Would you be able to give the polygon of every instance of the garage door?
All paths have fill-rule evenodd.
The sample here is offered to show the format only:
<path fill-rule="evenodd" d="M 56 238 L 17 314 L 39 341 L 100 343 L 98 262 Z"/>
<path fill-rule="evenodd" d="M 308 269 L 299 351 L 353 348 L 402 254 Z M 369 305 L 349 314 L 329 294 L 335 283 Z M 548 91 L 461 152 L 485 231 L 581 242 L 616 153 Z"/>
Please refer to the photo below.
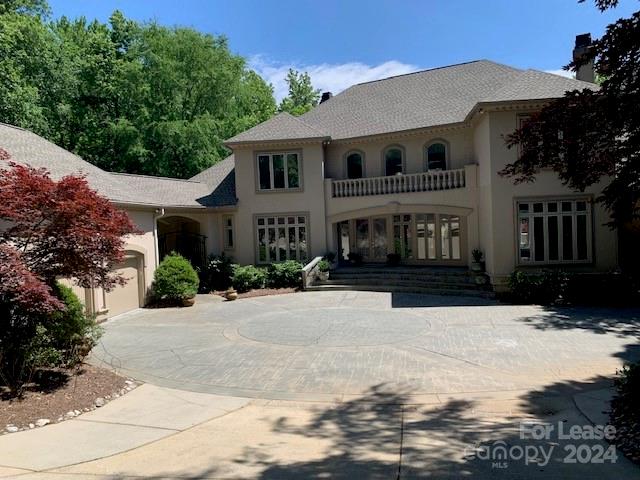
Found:
<path fill-rule="evenodd" d="M 111 317 L 140 307 L 138 268 L 138 259 L 133 256 L 127 257 L 125 261 L 116 268 L 116 271 L 126 279 L 127 283 L 122 286 L 116 286 L 113 291 L 109 292 L 106 299 L 107 300 L 108 316 Z"/>

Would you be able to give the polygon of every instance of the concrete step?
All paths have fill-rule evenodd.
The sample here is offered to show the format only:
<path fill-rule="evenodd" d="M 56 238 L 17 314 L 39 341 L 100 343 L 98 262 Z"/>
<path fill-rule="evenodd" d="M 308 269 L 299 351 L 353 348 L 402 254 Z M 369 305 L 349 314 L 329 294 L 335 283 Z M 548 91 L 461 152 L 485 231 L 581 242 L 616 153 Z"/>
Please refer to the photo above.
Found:
<path fill-rule="evenodd" d="M 356 267 L 348 266 L 344 267 L 340 267 L 333 271 L 334 273 L 349 274 L 387 274 L 416 275 L 421 276 L 428 275 L 470 276 L 470 271 L 465 267 L 449 267 L 427 266 L 395 266 L 379 265 L 364 265 Z"/>
<path fill-rule="evenodd" d="M 490 291 L 477 289 L 461 289 L 439 288 L 432 288 L 408 286 L 380 285 L 359 285 L 355 284 L 351 285 L 347 284 L 318 284 L 313 286 L 307 287 L 306 291 L 371 291 L 380 292 L 403 293 L 458 296 L 465 296 L 487 298 L 494 298 L 494 293 Z"/>
<path fill-rule="evenodd" d="M 472 280 L 463 282 L 434 280 L 430 281 L 419 279 L 412 280 L 392 279 L 386 277 L 380 278 L 336 278 L 330 277 L 329 280 L 318 283 L 324 285 L 383 285 L 397 287 L 439 288 L 452 289 L 482 289 L 483 286 L 475 284 Z"/>
<path fill-rule="evenodd" d="M 357 274 L 353 273 L 342 273 L 335 271 L 330 273 L 330 279 L 350 281 L 363 280 L 368 282 L 375 283 L 383 279 L 389 282 L 402 282 L 435 283 L 453 283 L 469 285 L 470 284 L 475 285 L 474 277 L 470 275 L 458 276 L 453 276 L 445 274 L 441 275 L 423 274 L 425 275 L 410 275 L 391 273 L 378 274 L 366 273 Z"/>

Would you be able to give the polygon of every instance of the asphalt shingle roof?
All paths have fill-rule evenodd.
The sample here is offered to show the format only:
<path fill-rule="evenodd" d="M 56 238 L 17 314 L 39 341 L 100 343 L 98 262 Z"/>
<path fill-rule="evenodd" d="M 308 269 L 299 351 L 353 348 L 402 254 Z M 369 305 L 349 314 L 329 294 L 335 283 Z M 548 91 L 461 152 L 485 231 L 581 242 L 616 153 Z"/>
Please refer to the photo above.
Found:
<path fill-rule="evenodd" d="M 317 130 L 312 126 L 286 112 L 282 112 L 268 120 L 257 125 L 225 141 L 226 144 L 239 144 L 247 142 L 253 142 L 282 140 L 325 139 L 327 135 Z"/>
<path fill-rule="evenodd" d="M 235 186 L 235 160 L 233 154 L 223 160 L 193 177 L 189 180 L 205 183 L 209 188 L 210 194 L 208 200 L 217 206 L 235 205 L 237 201 Z"/>
<path fill-rule="evenodd" d="M 478 103 L 488 102 L 548 99 L 561 97 L 568 90 L 596 87 L 592 84 L 533 70 L 522 70 L 485 60 L 471 62 L 402 75 L 355 85 L 319 105 L 297 119 L 319 132 L 336 140 L 390 133 L 463 122 Z M 244 142 L 272 141 L 286 138 L 286 129 L 276 123 L 281 121 L 276 117 L 231 139 L 241 138 Z"/>
<path fill-rule="evenodd" d="M 0 147 L 7 151 L 14 162 L 39 168 L 46 168 L 54 179 L 58 179 L 71 174 L 85 174 L 90 186 L 104 196 L 117 203 L 122 203 L 169 207 L 193 207 L 198 208 L 235 204 L 235 192 L 233 192 L 233 201 L 216 194 L 221 185 L 215 183 L 214 178 L 209 182 L 137 175 L 111 173 L 103 170 L 85 161 L 78 156 L 27 130 L 0 123 Z M 225 191 L 229 189 L 227 177 L 220 179 Z M 225 200 L 225 203 L 217 203 L 218 199 Z"/>

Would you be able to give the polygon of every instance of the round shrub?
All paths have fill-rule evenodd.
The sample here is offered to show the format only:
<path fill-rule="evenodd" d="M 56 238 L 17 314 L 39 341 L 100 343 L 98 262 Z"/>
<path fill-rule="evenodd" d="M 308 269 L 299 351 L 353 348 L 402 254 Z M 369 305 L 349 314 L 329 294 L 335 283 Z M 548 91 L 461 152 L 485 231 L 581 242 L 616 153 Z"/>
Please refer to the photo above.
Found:
<path fill-rule="evenodd" d="M 55 296 L 63 303 L 65 308 L 52 314 L 50 320 L 46 325 L 47 334 L 51 340 L 51 347 L 58 351 L 60 355 L 60 362 L 67 366 L 73 365 L 81 361 L 96 344 L 103 330 L 95 323 L 95 319 L 86 315 L 82 304 L 72 289 L 57 282 L 54 289 Z"/>
<path fill-rule="evenodd" d="M 259 289 L 264 287 L 265 283 L 265 270 L 261 268 L 258 268 L 252 265 L 242 266 L 236 265 L 234 268 L 234 272 L 232 280 L 232 285 L 234 289 L 241 293 L 246 292 L 252 289 Z"/>
<path fill-rule="evenodd" d="M 284 262 L 268 265 L 266 282 L 268 287 L 273 288 L 291 288 L 301 286 L 302 276 L 302 264 L 294 260 L 289 260 Z"/>
<path fill-rule="evenodd" d="M 188 260 L 176 253 L 171 253 L 164 258 L 156 270 L 154 275 L 153 292 L 155 298 L 160 301 L 166 301 L 171 303 L 178 304 L 184 300 L 195 296 L 198 290 L 199 282 L 198 276 Z"/>

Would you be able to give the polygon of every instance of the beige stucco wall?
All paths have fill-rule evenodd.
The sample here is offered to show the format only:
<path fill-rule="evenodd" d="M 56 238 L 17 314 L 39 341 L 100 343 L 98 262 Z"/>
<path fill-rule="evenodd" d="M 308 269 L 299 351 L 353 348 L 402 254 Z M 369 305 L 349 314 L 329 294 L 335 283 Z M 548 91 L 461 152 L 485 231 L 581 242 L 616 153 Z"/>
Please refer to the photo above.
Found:
<path fill-rule="evenodd" d="M 551 171 L 540 172 L 534 183 L 515 185 L 512 179 L 501 177 L 498 172 L 517 158 L 517 149 L 507 149 L 504 142 L 504 136 L 510 133 L 516 128 L 517 112 L 512 111 L 486 113 L 476 128 L 476 153 L 479 165 L 478 178 L 480 197 L 480 238 L 482 246 L 486 252 L 487 270 L 496 283 L 503 282 L 516 266 L 516 244 L 514 199 L 521 197 L 552 197 L 582 194 L 563 186 L 555 173 Z M 593 265 L 574 268 L 592 268 L 603 270 L 615 268 L 617 264 L 617 234 L 602 224 L 608 221 L 608 215 L 601 205 L 597 204 L 593 206 L 593 261 Z M 584 193 L 596 197 L 602 188 L 601 184 L 588 189 Z"/>
<path fill-rule="evenodd" d="M 312 144 L 288 145 L 271 145 L 267 147 L 239 148 L 234 149 L 235 161 L 236 195 L 239 199 L 235 216 L 236 247 L 232 255 L 239 264 L 256 264 L 255 245 L 254 215 L 273 214 L 306 213 L 309 217 L 309 231 L 310 257 L 326 254 L 326 223 L 323 179 L 324 175 L 324 156 L 323 147 L 320 141 Z M 302 153 L 302 189 L 298 191 L 261 192 L 257 190 L 256 177 L 256 152 L 292 151 L 293 149 Z"/>
<path fill-rule="evenodd" d="M 473 138 L 471 128 L 453 130 L 417 133 L 412 135 L 390 136 L 383 139 L 362 140 L 345 143 L 330 143 L 326 149 L 326 177 L 336 179 L 346 178 L 345 155 L 352 150 L 357 150 L 364 153 L 364 176 L 369 177 L 384 176 L 383 157 L 385 149 L 392 145 L 399 145 L 405 150 L 405 173 L 416 173 L 425 171 L 425 147 L 430 143 L 436 140 L 443 140 L 449 145 L 449 169 L 456 169 L 472 162 L 473 154 Z"/>

